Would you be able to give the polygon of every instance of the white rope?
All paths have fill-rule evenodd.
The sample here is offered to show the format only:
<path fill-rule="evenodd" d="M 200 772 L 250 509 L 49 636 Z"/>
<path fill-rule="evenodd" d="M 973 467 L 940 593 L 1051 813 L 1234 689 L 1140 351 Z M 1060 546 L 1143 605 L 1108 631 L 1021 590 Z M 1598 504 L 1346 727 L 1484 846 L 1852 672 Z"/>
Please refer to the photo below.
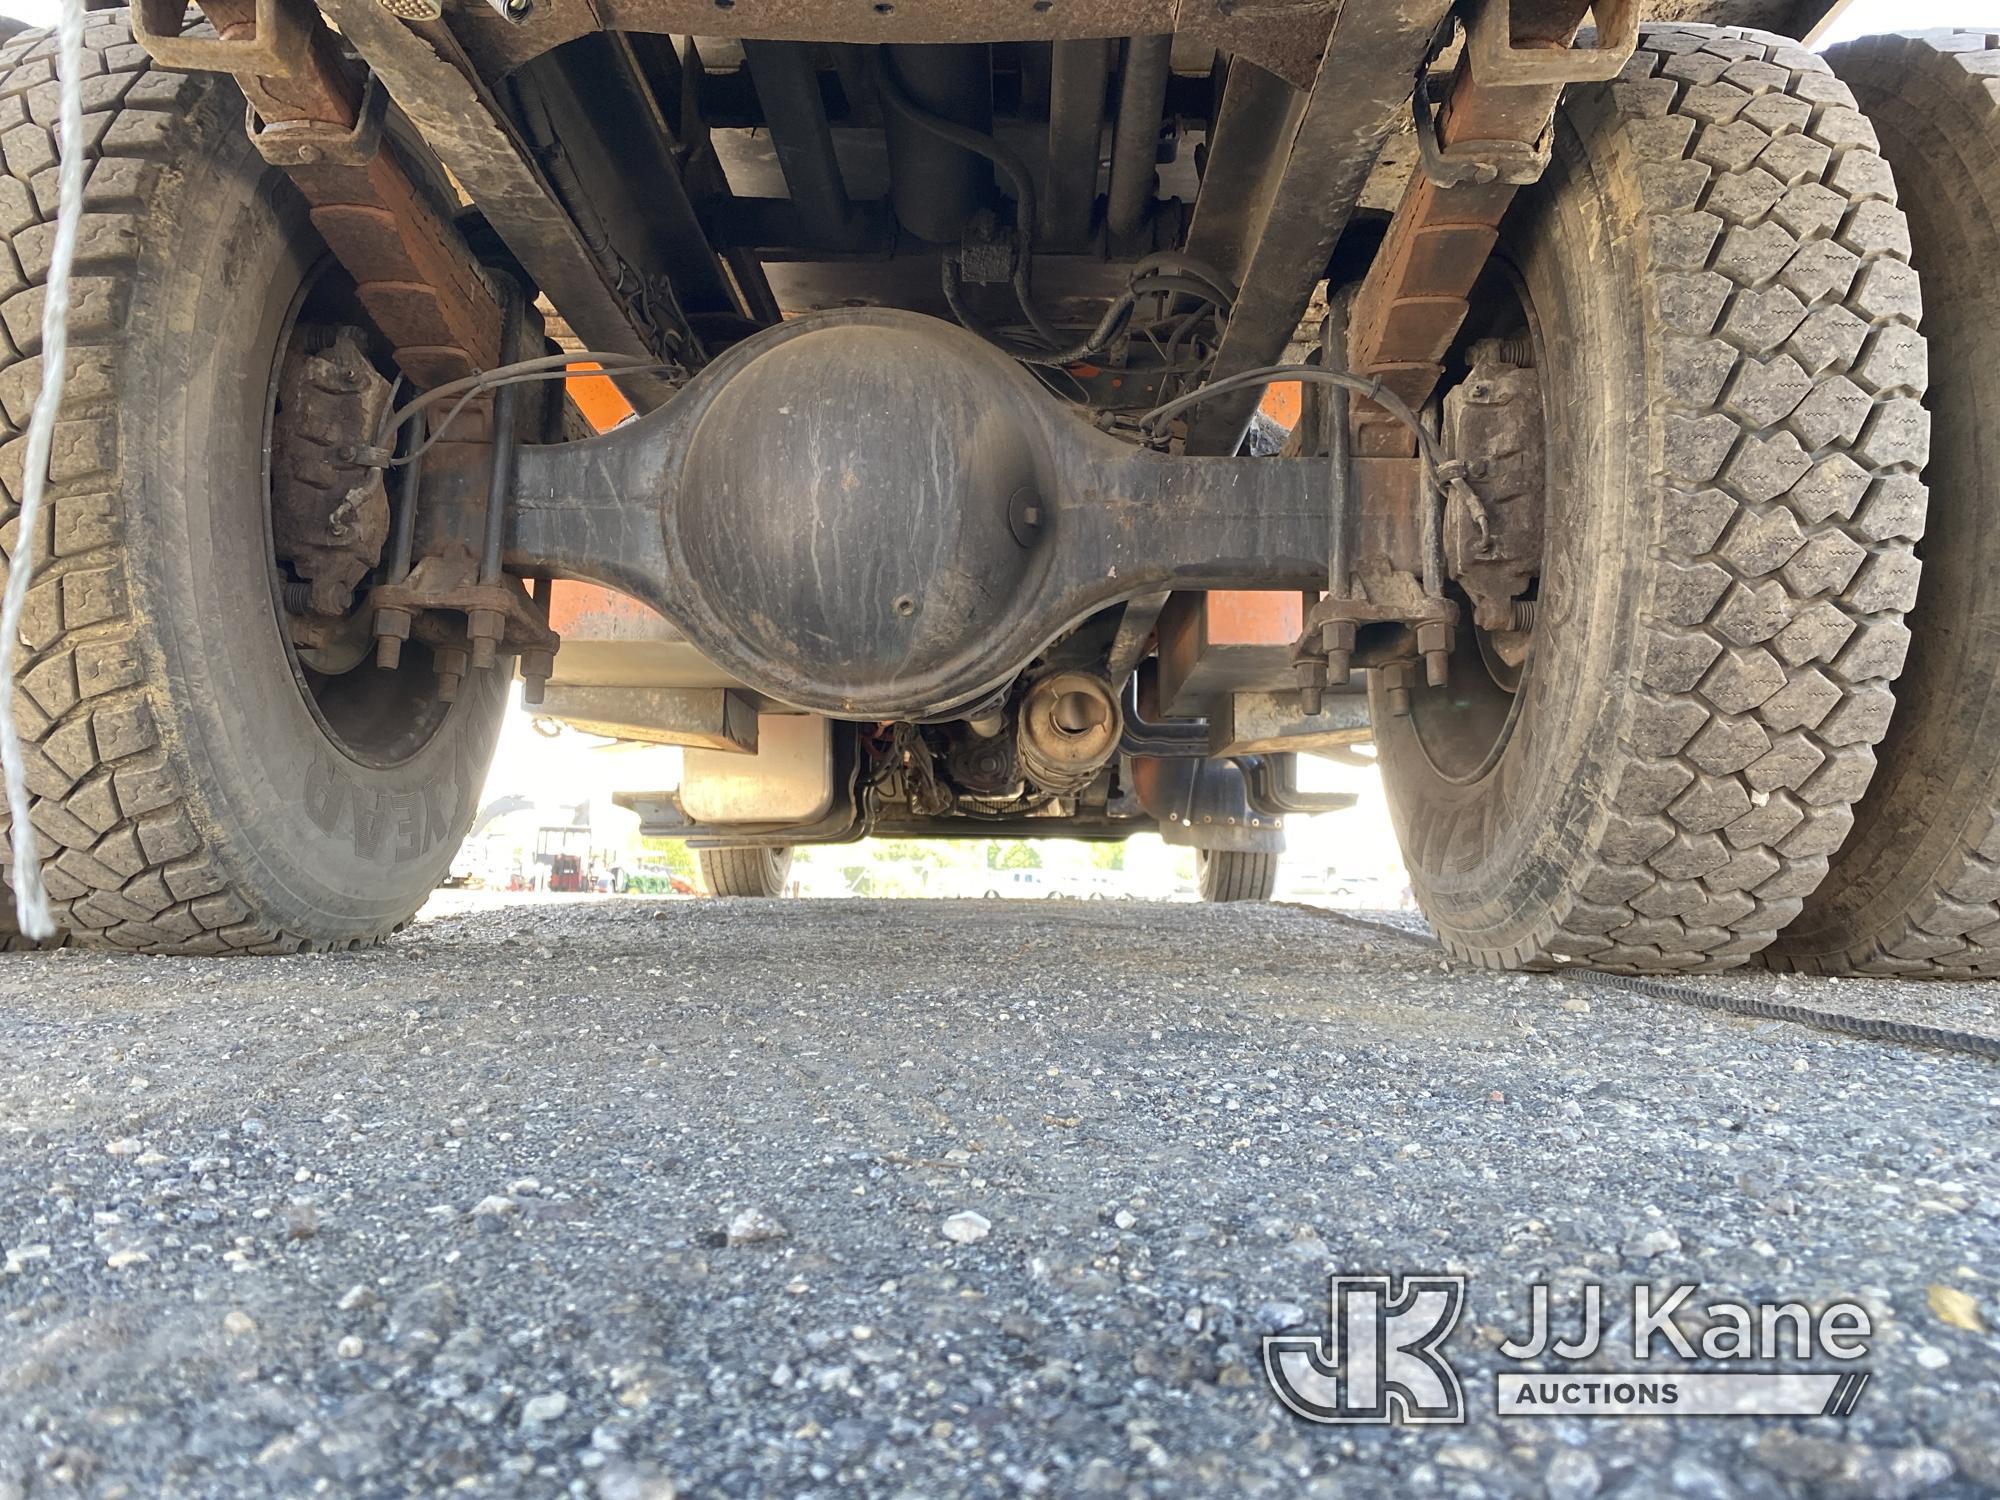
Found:
<path fill-rule="evenodd" d="M 49 458 L 66 365 L 70 274 L 82 216 L 85 154 L 82 117 L 84 0 L 62 0 L 57 26 L 59 79 L 59 167 L 57 225 L 45 288 L 42 381 L 30 422 L 17 535 L 0 604 L 0 757 L 12 827 L 12 881 L 18 930 L 34 940 L 50 938 L 55 930 L 44 889 L 29 808 L 22 751 L 14 715 L 15 661 L 21 620 L 34 567 L 34 545 L 47 482 Z"/>

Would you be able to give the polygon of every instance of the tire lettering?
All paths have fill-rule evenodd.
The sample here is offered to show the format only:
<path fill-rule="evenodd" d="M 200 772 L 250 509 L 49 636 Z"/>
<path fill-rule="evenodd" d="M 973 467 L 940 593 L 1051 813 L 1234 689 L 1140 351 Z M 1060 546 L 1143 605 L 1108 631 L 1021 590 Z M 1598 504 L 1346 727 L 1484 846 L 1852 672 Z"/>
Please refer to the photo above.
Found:
<path fill-rule="evenodd" d="M 302 790 L 304 810 L 315 826 L 331 837 L 339 837 L 344 823 L 355 855 L 365 860 L 401 864 L 422 858 L 449 841 L 462 790 L 472 783 L 461 755 L 417 787 L 393 792 L 358 784 L 346 776 L 338 763 L 316 756 L 307 768 Z"/>
<path fill-rule="evenodd" d="M 367 793 L 358 791 L 352 798 L 353 812 L 353 845 L 356 855 L 365 859 L 375 859 L 384 823 L 384 794 L 380 792 Z"/>
<path fill-rule="evenodd" d="M 449 838 L 451 816 L 457 801 L 456 784 L 453 789 L 454 795 L 447 800 L 440 780 L 435 778 L 425 784 L 422 790 L 425 817 L 423 833 L 424 847 L 429 847 Z M 462 786 L 464 778 L 461 770 L 457 784 Z"/>
<path fill-rule="evenodd" d="M 309 769 L 304 787 L 304 805 L 308 816 L 324 833 L 333 834 L 338 826 L 345 787 L 329 764 L 316 758 Z"/>
<path fill-rule="evenodd" d="M 399 864 L 415 857 L 436 840 L 425 840 L 428 825 L 424 814 L 430 799 L 430 783 L 422 792 L 399 794 L 396 799 L 396 825 L 399 836 L 396 846 L 396 859 Z"/>

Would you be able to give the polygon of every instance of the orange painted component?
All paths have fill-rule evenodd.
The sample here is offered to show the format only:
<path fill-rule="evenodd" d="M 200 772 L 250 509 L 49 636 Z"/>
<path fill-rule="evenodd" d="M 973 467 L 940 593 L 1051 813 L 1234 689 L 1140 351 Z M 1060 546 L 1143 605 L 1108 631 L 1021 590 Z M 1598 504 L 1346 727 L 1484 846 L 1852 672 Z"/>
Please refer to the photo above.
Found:
<path fill-rule="evenodd" d="M 560 579 L 552 585 L 550 604 L 550 624 L 566 641 L 589 640 L 654 639 L 667 634 L 664 621 L 652 608 L 629 596 L 591 584 Z"/>
<path fill-rule="evenodd" d="M 631 596 L 589 584 L 579 584 L 568 578 L 558 578 L 548 597 L 548 624 L 565 640 L 619 640 L 652 634 L 652 625 L 661 616 Z"/>
<path fill-rule="evenodd" d="M 611 379 L 599 377 L 569 378 L 565 383 L 568 395 L 597 432 L 606 432 L 635 415 L 634 408 Z M 596 362 L 579 361 L 567 368 L 580 371 L 593 371 L 602 368 Z"/>
<path fill-rule="evenodd" d="M 1209 591 L 1206 596 L 1205 636 L 1208 647 L 1232 645 L 1290 645 L 1301 634 L 1304 624 L 1304 596 L 1297 591 Z"/>
<path fill-rule="evenodd" d="M 1279 425 L 1288 429 L 1295 427 L 1300 419 L 1302 407 L 1302 385 L 1296 381 L 1276 383 L 1268 387 L 1260 403 L 1260 411 Z"/>

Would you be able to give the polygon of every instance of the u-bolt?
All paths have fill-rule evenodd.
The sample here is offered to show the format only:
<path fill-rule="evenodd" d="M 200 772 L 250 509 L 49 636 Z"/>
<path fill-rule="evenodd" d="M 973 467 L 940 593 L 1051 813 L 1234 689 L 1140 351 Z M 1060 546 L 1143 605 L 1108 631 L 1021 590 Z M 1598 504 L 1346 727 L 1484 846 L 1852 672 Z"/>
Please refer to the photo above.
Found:
<path fill-rule="evenodd" d="M 491 413 L 491 442 L 484 540 L 479 577 L 482 586 L 501 583 L 508 501 L 513 487 L 516 455 L 516 422 L 519 394 L 519 385 L 505 384 L 495 391 Z M 505 630 L 505 617 L 497 610 L 481 608 L 468 611 L 467 632 L 471 642 L 471 664 L 482 671 L 496 664 L 499 645 Z M 503 289 L 503 318 L 500 348 L 502 363 L 515 358 L 520 346 L 524 302 L 519 287 L 508 280 Z"/>

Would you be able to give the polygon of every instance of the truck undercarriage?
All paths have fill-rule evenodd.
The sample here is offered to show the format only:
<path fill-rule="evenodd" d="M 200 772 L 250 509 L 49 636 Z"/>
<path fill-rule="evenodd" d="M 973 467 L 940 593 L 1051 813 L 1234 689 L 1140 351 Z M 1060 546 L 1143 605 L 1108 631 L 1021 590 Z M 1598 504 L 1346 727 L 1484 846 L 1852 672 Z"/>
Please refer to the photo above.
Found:
<path fill-rule="evenodd" d="M 1037 0 L 1014 7 L 817 0 L 320 0 L 147 0 L 129 18 L 148 88 L 205 140 L 240 91 L 233 171 L 290 226 L 263 339 L 268 561 L 291 669 L 324 742 L 305 777 L 308 823 L 367 863 L 397 830 L 413 861 L 448 839 L 510 664 L 537 711 L 616 735 L 688 747 L 681 791 L 634 796 L 650 829 L 741 851 L 896 834 L 1111 837 L 1152 829 L 1224 868 L 1269 868 L 1288 816 L 1345 804 L 1298 788 L 1296 755 L 1379 753 L 1417 890 L 1446 942 L 1480 962 L 1680 968 L 1742 962 L 1796 918 L 1852 825 L 1909 636 L 1927 423 L 1909 240 L 1874 130 L 1802 38 L 1824 6 L 1405 0 L 1250 5 L 1221 0 Z M 155 943 L 151 917 L 81 926 Z M 430 756 L 440 765 L 408 783 L 363 784 Z M 251 912 L 247 946 L 291 940 Z M 1281 424 L 1259 407 L 1295 391 Z"/>

